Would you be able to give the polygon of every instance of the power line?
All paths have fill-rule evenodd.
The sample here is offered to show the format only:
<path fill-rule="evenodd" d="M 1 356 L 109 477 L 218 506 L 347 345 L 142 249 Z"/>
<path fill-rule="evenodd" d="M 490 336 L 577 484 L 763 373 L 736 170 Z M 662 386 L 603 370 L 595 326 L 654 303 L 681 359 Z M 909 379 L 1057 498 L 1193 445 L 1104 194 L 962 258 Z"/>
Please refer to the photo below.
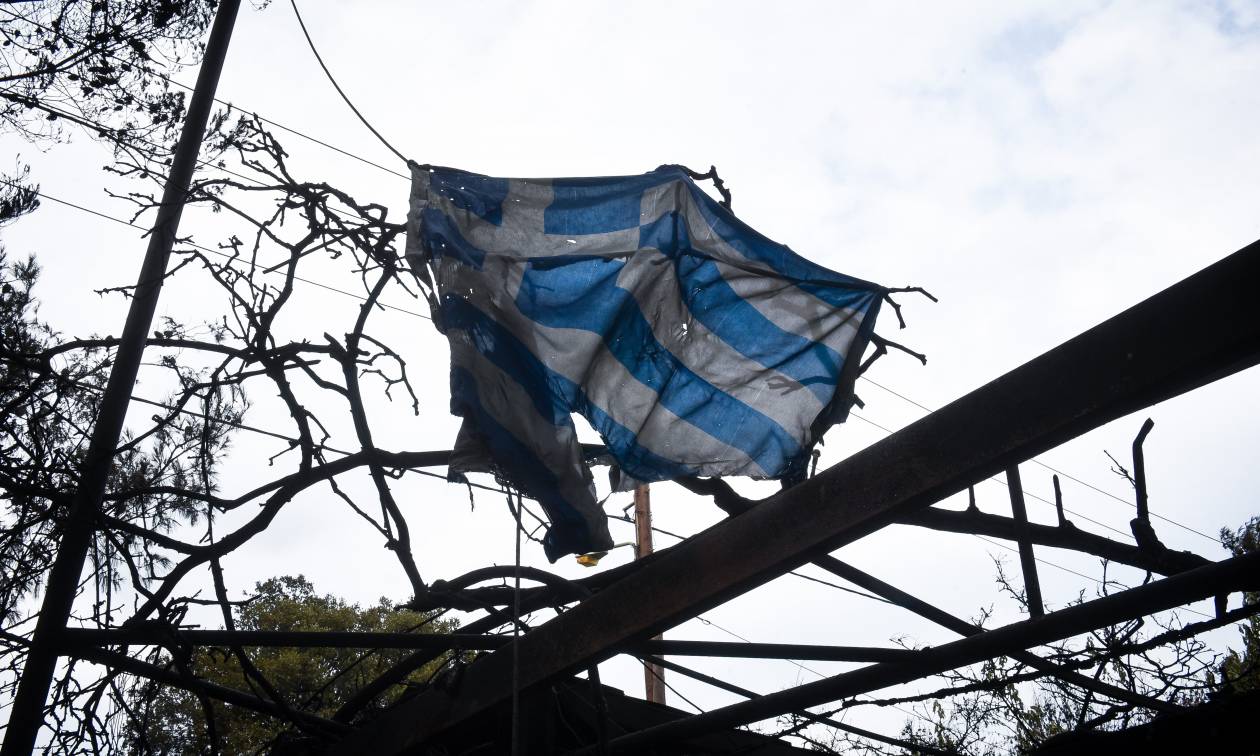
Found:
<path fill-rule="evenodd" d="M 1080 519 L 1096 525 L 1133 541 L 1133 535 L 1126 532 L 1065 507 L 1064 511 Z M 869 419 L 860 413 L 853 411 L 850 415 L 882 431 L 890 436 L 894 431 Z M 1023 493 L 1028 497 L 1055 507 L 1055 503 L 1027 490 Z M 1010 487 L 1005 481 L 996 476 L 987 477 L 984 482 L 990 482 Z"/>
<path fill-rule="evenodd" d="M 300 439 L 240 422 L 221 418 L 212 418 L 202 412 L 169 404 L 137 395 L 132 393 L 129 398 L 135 402 L 162 409 L 175 413 L 223 424 L 233 428 L 282 440 L 294 445 L 300 444 Z M 78 380 L 68 380 L 77 387 L 99 393 L 104 393 L 104 388 Z M 450 482 L 445 476 L 418 468 L 408 468 L 411 472 L 444 480 Z M 342 450 L 335 447 L 319 444 L 321 450 L 344 456 L 351 456 L 353 452 Z M 501 494 L 503 490 L 468 482 L 467 485 Z"/>
<path fill-rule="evenodd" d="M 1036 458 L 1029 459 L 1029 461 L 1065 478 L 1132 508 L 1137 508 L 1135 503 L 1113 493 L 1052 466 Z M 935 410 L 889 387 L 879 383 L 863 375 L 862 380 L 930 414 Z M 1221 544 L 1220 539 L 1158 513 L 1151 513 L 1151 516 L 1190 532 Z M 1092 520 L 1077 513 L 1072 513 L 1082 518 L 1113 530 L 1115 529 Z M 1033 494 L 1026 494 L 1031 497 L 1047 503 L 1054 503 Z"/>
<path fill-rule="evenodd" d="M 1077 571 L 1047 560 L 1036 558 L 1036 561 L 1042 564 L 1076 576 L 1084 578 L 1093 582 L 1099 585 L 1105 585 L 1104 581 L 1098 579 Z M 978 534 L 971 534 L 976 537 L 996 547 L 1018 554 L 1018 549 Z M 1188 606 L 1183 606 L 1181 610 L 1210 619 L 1214 616 L 1194 609 Z"/>
<path fill-rule="evenodd" d="M 730 636 L 735 638 L 744 643 L 751 643 L 751 640 L 720 625 L 708 619 L 702 615 L 698 615 L 695 619 L 706 625 L 713 627 Z M 790 659 L 779 659 L 790 663 L 802 670 L 810 673 L 821 679 L 825 679 L 831 676 L 800 663 L 796 660 Z M 910 716 L 926 720 L 924 716 L 915 712 L 905 709 L 898 705 L 892 705 L 892 708 Z M 870 700 L 875 700 L 870 695 L 861 693 L 860 697 Z"/>
<path fill-rule="evenodd" d="M 121 218 L 74 203 L 49 194 L 40 188 L 36 192 L 39 196 L 57 203 L 116 223 L 147 232 L 149 229 Z M 365 302 L 367 297 L 313 280 L 293 275 L 294 280 Z M 184 241 L 189 246 L 228 260 L 231 266 L 241 262 L 231 255 L 196 243 Z M 433 318 L 424 314 L 381 302 L 376 302 L 380 307 L 428 320 Z M 262 272 L 285 275 L 282 271 L 267 269 Z M 11 185 L 17 185 L 13 182 L 5 181 Z"/>
<path fill-rule="evenodd" d="M 225 108 L 253 116 L 266 123 L 301 138 L 404 180 L 411 180 L 406 174 L 396 171 L 350 151 L 310 135 L 298 129 L 266 117 L 251 109 L 235 105 L 228 101 L 216 96 L 213 101 Z M 146 72 L 176 87 L 192 93 L 193 88 L 162 72 L 151 69 Z M 4 8 L 11 19 L 18 20 L 49 32 L 60 33 L 45 25 Z M 105 52 L 107 56 L 119 62 L 125 62 L 124 58 L 113 53 Z M 87 44 L 82 40 L 72 40 L 79 44 Z M 62 34 L 66 39 L 72 39 L 68 35 Z"/>
<path fill-rule="evenodd" d="M 1103 585 L 1103 581 L 1085 574 L 1062 566 L 1039 557 L 1034 556 L 1034 560 L 1039 563 L 1083 578 L 1091 581 L 1099 585 Z M 996 546 L 1018 553 L 1017 550 L 978 534 L 972 533 L 967 535 L 969 535 Z M 887 434 L 891 434 L 894 432 L 887 428 L 871 421 L 854 412 L 852 415 L 883 431 Z M 1204 616 L 1209 616 L 1187 607 L 1186 610 Z M 995 478 L 987 479 L 994 482 L 1003 482 Z M 1103 524 L 1102 526 L 1112 530 L 1117 530 Z M 1034 496 L 1026 491 L 1025 491 L 1025 495 Z M 1082 518 L 1093 522 L 1097 522 L 1086 518 Z M 1040 499 L 1042 502 L 1047 500 Z"/>
<path fill-rule="evenodd" d="M 408 164 L 412 162 L 399 151 L 382 136 L 363 115 L 348 97 L 324 62 L 313 41 L 308 31 L 297 6 L 296 0 L 291 0 L 291 5 L 302 32 L 316 60 L 325 74 L 329 81 L 345 103 L 371 133 L 385 146 L 404 162 Z"/>
<path fill-rule="evenodd" d="M 135 136 L 126 137 L 112 132 L 110 128 L 85 116 L 79 115 L 41 103 L 30 105 L 62 117 L 93 132 L 120 147 L 143 150 L 147 149 L 169 152 L 167 148 L 150 140 Z M 266 189 L 269 185 L 255 177 L 246 175 L 206 159 L 196 159 L 197 165 L 221 172 Z M 358 220 L 358 217 L 334 207 L 325 206 L 328 213 L 350 220 Z M 308 254 L 321 248 L 318 246 L 303 253 Z M 264 272 L 273 272 L 277 266 L 273 266 Z M 161 173 L 154 171 L 155 176 L 161 178 Z M 0 94 L 11 94 L 4 90 L 0 90 Z"/>
<path fill-rule="evenodd" d="M 886 599 L 869 593 L 837 584 L 793 570 L 785 574 L 813 582 L 867 599 L 883 603 L 894 604 Z M 652 532 L 674 538 L 679 541 L 686 541 L 687 537 L 661 528 L 655 525 L 651 525 Z M 609 519 L 633 524 L 634 520 L 626 516 L 608 515 Z"/>
<path fill-rule="evenodd" d="M 40 103 L 37 107 L 66 118 L 86 129 L 90 129 L 115 144 L 123 148 L 166 150 L 163 146 L 149 140 L 137 137 L 125 138 L 99 122 Z M 268 187 L 265 182 L 203 159 L 197 159 L 196 163 L 204 167 L 223 172 L 260 187 Z M 126 224 L 138 229 L 148 230 L 136 224 L 50 196 L 43 195 L 49 199 L 115 222 Z M 293 279 L 367 302 L 366 297 L 294 275 Z M 377 301 L 377 305 L 431 321 L 433 317 Z M 189 245 L 232 261 L 232 256 L 189 241 Z M 333 207 L 326 207 L 327 212 L 349 220 L 357 217 Z M 263 273 L 277 273 L 283 262 L 263 269 Z M 331 242 L 326 242 L 303 252 L 303 256 L 328 246 Z M 0 179 L 13 186 L 19 185 L 0 176 Z"/>
<path fill-rule="evenodd" d="M 38 107 L 48 112 L 62 116 L 83 127 L 93 129 L 101 136 L 119 146 L 140 149 L 148 148 L 165 151 L 163 146 L 150 141 L 137 138 L 128 139 L 118 134 L 111 133 L 112 129 L 99 122 L 40 103 Z M 108 220 L 145 231 L 150 231 L 143 226 L 42 193 L 37 190 L 36 193 L 55 202 L 75 208 Z M 196 164 L 223 172 L 262 187 L 268 186 L 256 178 L 242 174 L 207 160 L 198 159 Z M 295 275 L 294 279 L 366 302 L 368 298 Z M 235 258 L 220 251 L 189 241 L 190 246 L 235 262 Z M 377 301 L 382 308 L 395 310 L 431 321 L 431 317 L 423 314 Z M 348 219 L 353 216 L 328 206 L 329 212 Z M 263 269 L 263 273 L 277 273 L 276 266 Z M 20 186 L 11 180 L 0 178 L 11 186 Z"/>

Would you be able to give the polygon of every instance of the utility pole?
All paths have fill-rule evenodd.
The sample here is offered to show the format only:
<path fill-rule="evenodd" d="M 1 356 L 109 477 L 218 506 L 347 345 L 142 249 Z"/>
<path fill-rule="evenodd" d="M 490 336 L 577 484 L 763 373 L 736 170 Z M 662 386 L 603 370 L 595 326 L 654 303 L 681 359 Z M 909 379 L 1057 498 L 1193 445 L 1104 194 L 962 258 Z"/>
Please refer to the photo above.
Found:
<path fill-rule="evenodd" d="M 239 7 L 239 0 L 221 0 L 208 40 L 196 85 L 182 129 L 113 365 L 80 475 L 80 482 L 65 521 L 62 540 L 49 577 L 31 645 L 12 706 L 0 756 L 27 756 L 33 752 L 43 717 L 43 710 L 59 657 L 61 638 L 68 622 L 88 550 L 95 531 L 99 510 L 135 383 L 204 134 Z"/>
<path fill-rule="evenodd" d="M 648 484 L 642 484 L 635 487 L 634 494 L 636 537 L 636 559 L 641 559 L 652 553 L 653 549 L 650 502 L 650 492 Z M 666 701 L 666 690 L 664 682 L 664 669 L 656 664 L 644 664 L 646 698 L 648 702 L 664 705 Z M 663 636 L 657 635 L 652 640 L 659 640 Z"/>

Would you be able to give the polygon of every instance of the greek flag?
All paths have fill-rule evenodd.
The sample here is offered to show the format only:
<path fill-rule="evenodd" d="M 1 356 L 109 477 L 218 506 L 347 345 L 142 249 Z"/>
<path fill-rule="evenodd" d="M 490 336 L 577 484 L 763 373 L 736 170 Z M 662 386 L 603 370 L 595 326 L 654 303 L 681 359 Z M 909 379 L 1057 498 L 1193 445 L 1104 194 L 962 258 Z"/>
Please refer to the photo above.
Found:
<path fill-rule="evenodd" d="M 803 477 L 813 447 L 826 429 L 847 416 L 858 367 L 886 288 L 822 268 L 752 230 L 697 186 L 681 166 L 664 166 L 642 176 L 506 180 L 445 168 L 414 166 L 406 251 L 414 268 L 435 290 L 435 321 L 448 338 L 451 351 L 451 413 L 463 418 L 450 474 L 488 470 L 540 502 L 552 524 L 544 542 L 548 558 L 607 549 L 612 543 L 571 416 L 579 412 L 601 436 L 615 462 L 615 487 L 689 476 Z"/>

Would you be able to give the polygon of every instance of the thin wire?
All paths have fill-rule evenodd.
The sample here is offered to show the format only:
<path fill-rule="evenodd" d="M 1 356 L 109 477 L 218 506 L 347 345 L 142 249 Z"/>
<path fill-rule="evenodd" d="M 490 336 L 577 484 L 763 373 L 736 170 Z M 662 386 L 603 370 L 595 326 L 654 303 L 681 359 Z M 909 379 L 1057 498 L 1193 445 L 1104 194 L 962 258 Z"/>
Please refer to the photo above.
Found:
<path fill-rule="evenodd" d="M 346 104 L 372 134 L 402 161 L 408 164 L 412 162 L 407 158 L 383 137 L 361 113 L 342 89 L 324 62 L 313 41 L 307 29 L 297 5 L 296 0 L 291 0 L 291 5 L 304 36 L 313 54 L 329 81 Z"/>
<path fill-rule="evenodd" d="M 1104 581 L 1098 579 L 1055 563 L 1035 557 L 1036 561 L 1040 563 L 1079 577 L 1087 579 L 1099 585 L 1104 585 Z M 1018 549 L 1002 543 L 977 534 L 972 534 L 976 537 L 996 547 L 1018 554 Z M 1214 616 L 1194 609 L 1188 606 L 1181 607 L 1181 610 L 1210 619 Z"/>
<path fill-rule="evenodd" d="M 652 665 L 642 659 L 637 659 L 646 671 L 662 683 L 668 690 L 688 704 L 699 713 L 703 713 L 704 710 L 680 692 L 666 680 L 664 676 L 656 671 Z"/>
<path fill-rule="evenodd" d="M 795 571 L 790 571 L 786 574 L 820 584 L 870 600 L 895 605 L 894 603 L 884 598 L 862 591 L 839 585 L 826 580 L 811 576 Z M 651 530 L 655 533 L 659 533 L 684 542 L 688 538 L 684 536 L 652 525 Z M 622 517 L 614 515 L 606 515 L 611 519 L 633 524 L 633 520 L 627 517 Z"/>
<path fill-rule="evenodd" d="M 136 136 L 126 137 L 116 133 L 111 133 L 111 129 L 97 121 L 42 103 L 38 107 L 64 118 L 89 131 L 90 134 L 98 135 L 120 147 L 171 153 L 170 149 L 151 140 Z M 224 173 L 263 188 L 267 188 L 271 186 L 260 180 L 205 159 L 198 158 L 196 162 L 199 166 Z M 357 217 L 333 207 L 326 207 L 326 212 L 347 219 L 358 219 Z M 315 252 L 328 245 L 326 243 L 304 251 L 302 256 Z M 271 273 L 286 263 L 280 263 L 267 269 L 263 272 Z M 163 176 L 157 172 L 153 172 L 158 179 Z"/>
<path fill-rule="evenodd" d="M 1133 535 L 1117 528 L 1089 517 L 1064 506 L 1064 511 L 1079 519 L 1089 522 L 1099 527 L 1113 532 L 1127 539 L 1134 540 Z M 852 411 L 850 415 L 869 425 L 878 429 L 886 434 L 891 435 L 894 431 L 869 419 L 856 411 Z M 1051 506 L 1057 506 L 1052 502 L 1030 491 L 1024 490 L 1025 496 Z M 996 476 L 987 477 L 984 482 L 991 482 L 1009 487 L 1006 481 Z"/>
<path fill-rule="evenodd" d="M 39 188 L 35 193 L 46 199 L 116 223 L 147 232 L 149 230 L 143 226 L 48 194 Z M 362 301 L 367 301 L 366 297 L 313 280 L 294 275 L 295 280 Z M 239 262 L 236 258 L 221 251 L 188 241 L 181 242 L 202 251 L 227 259 L 232 264 Z M 378 306 L 431 321 L 431 316 L 389 304 L 378 302 Z M 286 275 L 280 270 L 263 270 L 278 275 Z M 0 180 L 11 185 L 16 185 L 6 179 Z"/>
<path fill-rule="evenodd" d="M 749 639 L 722 626 L 700 615 L 695 618 L 707 625 L 715 628 L 745 643 L 752 643 Z M 781 661 L 785 661 L 822 679 L 826 679 L 830 676 L 800 663 L 796 660 L 788 659 L 781 659 Z M 922 719 L 926 719 L 924 716 L 896 705 L 892 705 L 892 707 L 903 713 Z M 873 700 L 872 696 L 865 694 L 859 696 L 869 700 Z"/>
<path fill-rule="evenodd" d="M 241 430 L 282 440 L 294 445 L 301 443 L 300 439 L 236 421 L 209 417 L 204 413 L 146 398 L 135 394 L 130 394 L 130 400 L 172 412 L 222 424 Z M 409 472 L 436 478 L 449 483 L 447 476 L 419 468 L 408 468 Z M 104 388 L 76 380 L 69 380 L 74 386 L 103 394 Z M 352 452 L 321 444 L 319 448 L 324 451 L 351 457 Z M 501 489 L 467 481 L 465 485 L 492 492 L 502 493 Z"/>
<path fill-rule="evenodd" d="M 331 144 L 297 129 L 264 116 L 252 109 L 235 105 L 216 96 L 213 100 L 218 104 L 231 110 L 252 115 L 268 124 L 318 145 L 402 179 L 409 180 L 408 176 L 338 146 Z M 168 75 L 156 70 L 146 71 L 167 83 L 192 93 L 194 88 Z M 50 27 L 12 12 L 4 8 L 10 19 L 24 22 L 47 31 L 55 31 Z M 106 51 L 107 56 L 119 62 L 126 62 L 123 57 Z M 73 40 L 78 44 L 87 44 L 82 40 Z"/>
<path fill-rule="evenodd" d="M 845 587 L 829 581 L 794 571 L 792 571 L 788 574 L 810 581 L 824 585 L 835 589 L 880 602 L 895 605 L 895 603 L 884 598 L 858 590 Z"/>
<path fill-rule="evenodd" d="M 1132 508 L 1137 508 L 1135 503 L 1122 497 L 1050 465 L 1037 458 L 1033 458 L 1029 461 L 1065 478 Z M 863 375 L 859 377 L 874 386 L 930 414 L 935 410 L 889 387 L 879 383 Z M 1223 545 L 1220 539 L 1203 532 L 1197 529 L 1157 513 L 1151 513 L 1151 516 L 1213 541 L 1218 544 Z M 1054 504 L 1032 494 L 1027 495 L 1047 503 Z M 1077 513 L 1072 513 L 1080 517 L 1087 519 Z"/>
<path fill-rule="evenodd" d="M 163 146 L 148 140 L 134 138 L 129 140 L 118 135 L 109 133 L 110 129 L 102 124 L 44 104 L 43 107 L 64 117 L 85 128 L 92 127 L 100 135 L 119 146 L 160 150 L 167 150 Z M 48 199 L 112 221 L 148 232 L 146 227 L 48 195 L 43 195 Z M 220 171 L 262 187 L 268 186 L 259 179 L 242 174 L 207 160 L 197 159 L 197 163 L 201 166 Z M 365 297 L 295 275 L 295 280 L 351 297 L 361 301 L 367 301 Z M 384 303 L 376 302 L 382 308 L 395 310 L 431 321 L 432 317 Z M 188 245 L 230 260 L 235 259 L 225 253 L 188 241 Z M 327 211 L 344 218 L 351 218 L 351 214 L 329 207 Z M 281 264 L 263 269 L 263 273 L 277 273 Z M 16 187 L 21 185 L 9 179 L 0 177 L 0 181 Z M 320 248 L 316 247 L 303 253 L 308 254 Z"/>
<path fill-rule="evenodd" d="M 1041 564 L 1052 567 L 1089 580 L 1099 585 L 1104 585 L 1103 581 L 1085 574 L 1062 566 L 1039 557 L 1034 556 L 1034 560 Z M 1018 553 L 1016 549 L 992 540 L 981 535 L 973 533 L 967 535 L 969 535 L 996 546 Z M 891 435 L 892 431 L 884 427 L 862 417 L 856 413 L 851 413 L 856 416 L 873 426 Z M 1185 606 L 1185 610 L 1205 617 L 1209 616 Z M 997 482 L 1002 482 L 993 478 L 987 479 Z M 1026 492 L 1026 495 L 1033 496 Z M 1108 529 L 1116 530 L 1113 527 Z"/>

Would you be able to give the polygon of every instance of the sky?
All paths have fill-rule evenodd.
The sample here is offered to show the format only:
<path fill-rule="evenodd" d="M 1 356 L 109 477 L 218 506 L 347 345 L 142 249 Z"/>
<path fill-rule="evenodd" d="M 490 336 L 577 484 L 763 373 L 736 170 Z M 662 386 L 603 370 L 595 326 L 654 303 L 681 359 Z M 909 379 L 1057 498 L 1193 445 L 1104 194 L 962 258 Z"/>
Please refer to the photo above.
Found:
<path fill-rule="evenodd" d="M 411 159 L 500 176 L 585 176 L 641 173 L 666 163 L 719 168 L 740 219 L 818 263 L 870 281 L 927 287 L 940 302 L 903 294 L 905 332 L 886 311 L 878 331 L 929 355 L 926 367 L 897 353 L 881 359 L 857 388 L 867 407 L 827 435 L 822 465 L 835 463 L 924 414 L 892 391 L 928 408 L 940 407 L 1260 237 L 1260 140 L 1260 2 L 1097 2 L 910 4 L 702 2 L 307 2 L 300 5 L 312 36 L 340 84 L 381 134 Z M 1166 544 L 1217 559 L 1225 555 L 1210 537 L 1255 515 L 1258 372 L 1251 370 L 1118 421 L 1043 455 L 1041 461 L 1129 502 L 1133 498 L 1103 450 L 1127 463 L 1129 443 L 1146 416 L 1156 421 L 1146 447 L 1152 511 L 1179 523 L 1155 523 Z M 405 167 L 350 114 L 310 55 L 288 2 L 241 10 L 218 96 L 396 171 Z M 241 590 L 272 575 L 304 573 L 318 589 L 361 602 L 408 597 L 406 581 L 388 550 L 323 492 L 295 500 L 268 531 L 227 560 L 230 581 Z M 868 645 L 945 643 L 951 634 L 911 615 L 789 575 L 669 632 L 666 637 Z M 4 232 L 9 254 L 35 252 L 45 267 L 42 315 L 68 335 L 118 331 L 123 305 L 92 290 L 133 280 L 144 247 L 137 232 L 50 203 Z M 991 607 L 997 622 L 1019 618 L 994 584 L 994 557 L 1019 572 L 1013 553 L 978 539 L 893 526 L 836 553 L 848 562 L 965 617 Z M 499 497 L 442 484 L 407 481 L 398 486 L 415 533 L 417 561 L 426 579 L 449 578 L 487 562 L 512 563 L 513 525 Z M 423 402 L 418 417 L 402 401 L 370 407 L 381 445 L 399 449 L 449 449 L 458 422 L 446 413 L 447 346 L 426 320 L 390 312 L 376 326 L 403 350 Z M 102 191 L 126 185 L 100 171 L 109 151 L 81 136 L 45 151 L 5 138 L 49 193 L 118 215 L 128 208 Z M 406 180 L 283 133 L 295 173 L 331 183 L 403 217 Z M 846 668 L 840 664 L 693 660 L 695 666 L 764 693 Z M 1052 607 L 1095 592 L 1101 571 L 1094 559 L 1040 548 L 1045 598 Z M 685 536 L 719 520 L 717 508 L 668 483 L 652 486 L 655 524 Z M 1130 506 L 1065 478 L 1066 503 L 1092 531 L 1127 541 Z M 345 325 L 352 300 L 308 290 L 284 332 L 314 338 Z M 223 488 L 242 489 L 274 472 L 260 460 L 277 450 L 273 442 L 241 437 L 224 463 Z M 195 283 L 174 285 L 161 312 L 190 320 L 214 318 L 218 301 Z M 634 661 L 619 658 L 602 665 L 604 682 L 641 696 L 642 675 Z M 848 721 L 895 735 L 905 712 L 860 709 Z M 185 227 L 205 243 L 227 234 L 226 219 L 192 214 Z M 1009 514 L 1006 488 L 994 481 L 975 489 L 982 510 Z M 708 709 L 734 697 L 670 678 L 686 697 Z M 1030 496 L 1051 497 L 1049 470 L 1026 463 L 1023 478 Z M 538 546 L 526 545 L 525 562 L 573 577 L 589 573 L 567 559 L 549 568 Z M 285 419 L 260 396 L 248 422 L 278 428 Z M 345 267 L 316 267 L 320 282 L 354 287 Z M 1034 499 L 1031 519 L 1053 524 L 1054 509 Z M 740 481 L 748 495 L 767 496 L 775 485 Z M 610 513 L 630 504 L 628 493 L 608 500 Z M 629 549 L 618 549 L 603 564 L 625 563 Z M 629 540 L 632 530 L 614 523 L 614 539 Z M 420 311 L 424 305 L 397 296 L 392 303 Z M 1229 632 L 1211 636 L 1217 646 L 1234 640 Z"/>

